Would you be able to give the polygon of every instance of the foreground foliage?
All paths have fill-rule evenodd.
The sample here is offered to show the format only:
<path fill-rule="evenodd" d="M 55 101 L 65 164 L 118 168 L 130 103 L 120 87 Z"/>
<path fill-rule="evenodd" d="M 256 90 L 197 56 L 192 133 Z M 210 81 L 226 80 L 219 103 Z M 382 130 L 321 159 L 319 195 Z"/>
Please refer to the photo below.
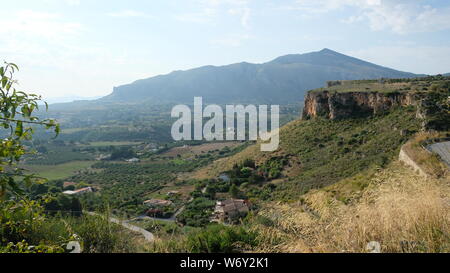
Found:
<path fill-rule="evenodd" d="M 35 175 L 26 173 L 18 164 L 24 154 L 29 152 L 23 142 L 31 140 L 35 127 L 40 126 L 54 130 L 57 136 L 59 132 L 59 125 L 52 119 L 41 120 L 33 114 L 39 107 L 40 96 L 19 91 L 14 88 L 17 82 L 13 77 L 14 72 L 19 68 L 14 64 L 7 63 L 0 68 L 0 125 L 6 130 L 2 133 L 8 135 L 0 142 L 0 252 L 29 253 L 56 253 L 67 252 L 67 243 L 71 241 L 79 241 L 86 252 L 130 252 L 133 245 L 128 242 L 127 237 L 123 235 L 118 226 L 112 225 L 107 217 L 78 217 L 58 215 L 50 216 L 45 210 L 60 205 L 64 210 L 66 205 L 75 208 L 77 215 L 81 215 L 81 207 L 75 198 L 71 200 L 67 198 L 66 202 L 54 202 L 55 200 L 44 195 L 32 196 L 28 195 L 32 185 L 37 191 L 45 180 Z M 55 214 L 53 210 L 51 214 Z"/>
<path fill-rule="evenodd" d="M 180 236 L 171 240 L 159 241 L 152 245 L 149 251 L 154 252 L 158 252 L 205 253 L 234 253 L 252 250 L 252 249 L 258 245 L 257 232 L 253 231 L 249 226 L 226 226 L 214 224 L 201 229 L 190 232 L 185 236 Z"/>
<path fill-rule="evenodd" d="M 368 247 L 368 243 L 374 241 L 380 244 L 382 252 L 450 252 L 450 211 L 448 207 L 448 201 L 450 197 L 450 188 L 447 179 L 425 178 L 412 172 L 408 167 L 403 166 L 398 162 L 394 162 L 385 169 L 369 171 L 343 180 L 336 184 L 319 190 L 315 190 L 303 196 L 302 201 L 289 205 L 272 204 L 266 206 L 258 215 L 266 221 L 253 220 L 259 231 L 261 243 L 258 247 L 259 251 L 294 252 L 366 252 L 373 250 Z M 365 182 L 366 186 L 362 191 L 357 185 Z"/>

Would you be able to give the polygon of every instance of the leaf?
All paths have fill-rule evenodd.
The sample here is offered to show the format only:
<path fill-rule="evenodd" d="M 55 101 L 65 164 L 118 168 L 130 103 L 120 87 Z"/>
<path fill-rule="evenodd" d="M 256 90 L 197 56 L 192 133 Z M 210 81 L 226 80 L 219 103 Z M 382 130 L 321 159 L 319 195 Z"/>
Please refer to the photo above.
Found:
<path fill-rule="evenodd" d="M 23 123 L 22 121 L 18 121 L 16 126 L 15 133 L 16 136 L 21 137 L 23 134 Z"/>
<path fill-rule="evenodd" d="M 19 67 L 15 64 L 13 63 L 9 63 L 9 65 L 10 65 L 16 69 L 18 71 L 19 71 Z"/>
<path fill-rule="evenodd" d="M 55 134 L 56 134 L 54 138 L 55 138 L 59 135 L 60 131 L 60 126 L 61 125 L 57 124 L 55 126 L 54 132 L 55 130 Z"/>
<path fill-rule="evenodd" d="M 24 105 L 21 109 L 22 113 L 24 117 L 29 117 L 31 112 L 28 106 L 29 105 Z"/>
<path fill-rule="evenodd" d="M 12 177 L 9 177 L 8 182 L 9 187 L 17 194 L 23 194 L 23 190 L 19 188 L 19 187 Z"/>

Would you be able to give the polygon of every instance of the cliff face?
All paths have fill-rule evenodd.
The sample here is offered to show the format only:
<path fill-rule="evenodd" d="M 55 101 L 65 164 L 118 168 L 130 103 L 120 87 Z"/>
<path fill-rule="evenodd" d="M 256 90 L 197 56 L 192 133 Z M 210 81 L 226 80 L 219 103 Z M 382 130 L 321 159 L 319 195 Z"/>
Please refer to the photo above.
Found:
<path fill-rule="evenodd" d="M 416 94 L 405 92 L 386 93 L 374 92 L 339 92 L 315 91 L 308 93 L 305 99 L 305 104 L 302 117 L 304 119 L 312 118 L 320 116 L 329 118 L 330 119 L 340 119 L 359 116 L 366 116 L 376 114 L 390 109 L 394 107 L 400 106 L 417 105 L 419 101 Z"/>

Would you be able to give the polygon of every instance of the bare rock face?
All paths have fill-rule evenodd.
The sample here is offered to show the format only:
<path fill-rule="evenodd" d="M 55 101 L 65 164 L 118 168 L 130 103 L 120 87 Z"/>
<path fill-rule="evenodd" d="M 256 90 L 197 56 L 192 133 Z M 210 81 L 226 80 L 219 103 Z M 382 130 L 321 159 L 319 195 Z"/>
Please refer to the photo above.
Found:
<path fill-rule="evenodd" d="M 308 93 L 305 99 L 305 104 L 302 116 L 303 119 L 315 118 L 320 116 L 334 120 L 354 117 L 374 115 L 388 110 L 394 107 L 412 105 L 416 106 L 420 101 L 417 94 L 406 92 L 394 92 L 390 93 L 370 92 L 340 92 L 318 91 L 313 91 Z"/>

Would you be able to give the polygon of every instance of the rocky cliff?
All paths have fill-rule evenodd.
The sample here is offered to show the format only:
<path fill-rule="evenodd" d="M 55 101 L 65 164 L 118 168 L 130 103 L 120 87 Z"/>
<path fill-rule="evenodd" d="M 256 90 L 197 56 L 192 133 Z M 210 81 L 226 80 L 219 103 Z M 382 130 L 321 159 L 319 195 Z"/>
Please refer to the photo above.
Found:
<path fill-rule="evenodd" d="M 390 109 L 399 106 L 417 105 L 419 101 L 417 94 L 409 92 L 393 92 L 387 93 L 372 91 L 374 92 L 341 92 L 319 91 L 309 91 L 305 98 L 305 104 L 302 117 L 304 119 L 312 118 L 320 116 L 332 119 L 341 119 L 350 117 L 365 116 L 376 114 Z"/>

